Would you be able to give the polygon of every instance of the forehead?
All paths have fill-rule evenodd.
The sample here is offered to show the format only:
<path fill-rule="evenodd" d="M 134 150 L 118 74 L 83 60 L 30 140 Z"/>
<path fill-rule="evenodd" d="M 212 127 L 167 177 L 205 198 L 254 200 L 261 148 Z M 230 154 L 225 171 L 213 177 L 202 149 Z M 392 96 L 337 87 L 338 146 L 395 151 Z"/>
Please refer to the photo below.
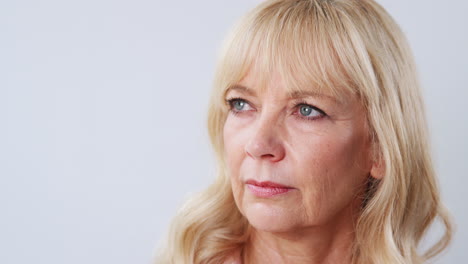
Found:
<path fill-rule="evenodd" d="M 338 96 L 329 89 L 319 88 L 312 83 L 300 85 L 288 83 L 285 80 L 277 70 L 267 76 L 268 78 L 262 77 L 260 72 L 251 70 L 247 72 L 247 74 L 236 83 L 227 88 L 224 95 L 234 92 L 245 94 L 252 96 L 257 96 L 265 94 L 272 95 L 283 98 L 294 99 L 308 97 L 321 98 L 330 100 L 336 103 L 345 103 L 344 98 L 350 98 L 349 93 L 344 89 L 341 90 L 342 94 Z M 347 97 L 343 95 L 347 93 Z"/>
<path fill-rule="evenodd" d="M 356 74 L 358 65 L 351 60 L 356 57 L 351 44 L 340 30 L 340 20 L 332 20 L 332 16 L 322 16 L 312 10 L 317 7 L 303 8 L 295 5 L 290 7 L 284 0 L 285 9 L 280 6 L 263 9 L 244 19 L 227 41 L 218 66 L 215 83 L 216 95 L 225 95 L 228 90 L 240 85 L 260 93 L 268 89 L 279 89 L 289 95 L 309 93 L 322 94 L 334 97 L 339 101 L 346 101 L 351 95 L 363 99 L 362 86 L 357 84 Z"/>

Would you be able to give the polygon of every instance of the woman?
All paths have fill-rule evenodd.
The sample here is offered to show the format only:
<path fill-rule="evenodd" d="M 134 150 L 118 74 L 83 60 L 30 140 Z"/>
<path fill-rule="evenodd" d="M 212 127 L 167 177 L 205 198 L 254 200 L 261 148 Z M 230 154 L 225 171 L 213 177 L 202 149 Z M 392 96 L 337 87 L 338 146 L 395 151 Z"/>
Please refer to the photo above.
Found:
<path fill-rule="evenodd" d="M 165 248 L 156 263 L 423 263 L 446 247 L 451 237 L 451 226 L 448 215 L 441 203 L 430 156 L 422 98 L 410 49 L 399 27 L 382 7 L 371 0 L 274 0 L 264 2 L 245 16 L 235 28 L 225 44 L 217 70 L 209 115 L 209 133 L 218 158 L 219 174 L 215 182 L 205 191 L 187 203 L 174 220 Z M 424 254 L 418 252 L 418 244 L 437 216 L 447 228 L 442 238 Z"/>

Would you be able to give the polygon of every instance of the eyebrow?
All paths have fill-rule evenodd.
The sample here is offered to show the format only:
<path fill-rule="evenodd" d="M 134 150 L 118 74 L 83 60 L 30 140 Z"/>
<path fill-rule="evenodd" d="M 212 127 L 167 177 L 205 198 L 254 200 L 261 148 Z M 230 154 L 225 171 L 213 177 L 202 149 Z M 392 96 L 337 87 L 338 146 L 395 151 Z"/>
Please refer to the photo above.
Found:
<path fill-rule="evenodd" d="M 290 93 L 289 94 L 289 99 L 296 99 L 306 97 L 311 97 L 328 99 L 336 103 L 340 103 L 338 99 L 332 96 L 312 91 L 294 91 Z M 247 94 L 252 96 L 256 96 L 256 92 L 254 90 L 242 85 L 237 84 L 231 87 L 226 90 L 225 95 L 226 95 L 232 90 L 236 90 Z"/>
<path fill-rule="evenodd" d="M 246 87 L 247 86 L 239 85 L 238 84 L 233 86 L 232 86 L 227 89 L 225 93 L 226 96 L 231 90 L 236 90 L 250 95 L 255 96 L 256 94 L 256 92 L 255 91 L 251 89 Z"/>

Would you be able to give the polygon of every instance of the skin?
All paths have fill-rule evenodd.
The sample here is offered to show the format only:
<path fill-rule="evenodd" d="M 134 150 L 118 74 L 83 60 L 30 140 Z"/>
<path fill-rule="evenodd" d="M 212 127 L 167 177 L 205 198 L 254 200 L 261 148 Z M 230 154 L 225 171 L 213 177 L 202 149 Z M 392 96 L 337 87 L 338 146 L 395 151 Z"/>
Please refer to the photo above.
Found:
<path fill-rule="evenodd" d="M 223 131 L 226 161 L 235 201 L 239 209 L 253 227 L 252 236 L 243 250 L 244 263 L 349 263 L 352 243 L 354 238 L 353 227 L 362 199 L 366 179 L 376 168 L 370 157 L 370 145 L 369 133 L 364 110 L 358 100 L 353 95 L 345 96 L 346 101 L 340 101 L 326 94 L 302 94 L 295 98 L 290 97 L 279 74 L 273 75 L 266 88 L 260 91 L 255 72 L 249 72 L 237 85 L 226 92 L 226 100 L 239 97 L 226 105 L 230 110 L 225 123 Z M 269 181 L 292 187 L 289 192 L 265 198 L 254 195 L 246 184 L 246 180 Z M 318 109 L 298 104 L 305 103 Z"/>

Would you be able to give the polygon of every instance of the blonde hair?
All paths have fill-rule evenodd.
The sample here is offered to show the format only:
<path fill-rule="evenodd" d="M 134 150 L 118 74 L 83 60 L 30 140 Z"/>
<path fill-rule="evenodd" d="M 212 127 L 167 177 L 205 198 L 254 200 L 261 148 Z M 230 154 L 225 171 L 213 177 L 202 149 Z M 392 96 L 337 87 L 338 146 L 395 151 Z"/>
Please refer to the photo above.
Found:
<path fill-rule="evenodd" d="M 407 42 L 399 27 L 387 12 L 373 0 L 274 0 L 264 2 L 247 14 L 236 26 L 227 39 L 221 54 L 215 78 L 208 116 L 209 135 L 217 157 L 218 175 L 214 183 L 201 193 L 187 202 L 173 221 L 166 244 L 156 263 L 221 263 L 227 256 L 242 248 L 249 237 L 250 224 L 239 211 L 234 201 L 223 155 L 223 128 L 227 113 L 224 97 L 225 90 L 237 83 L 253 68 L 257 69 L 259 79 L 266 83 L 273 71 L 279 72 L 290 90 L 305 89 L 325 90 L 339 96 L 343 94 L 344 89 L 358 96 L 365 107 L 375 151 L 375 158 L 382 161 L 384 174 L 381 180 L 369 178 L 368 188 L 355 230 L 356 237 L 353 250 L 353 263 L 421 263 L 441 252 L 448 245 L 452 235 L 452 226 L 447 211 L 441 203 L 429 147 L 423 100 L 411 51 Z M 418 253 L 418 246 L 422 238 L 437 217 L 445 227 L 445 234 L 423 254 Z"/>

